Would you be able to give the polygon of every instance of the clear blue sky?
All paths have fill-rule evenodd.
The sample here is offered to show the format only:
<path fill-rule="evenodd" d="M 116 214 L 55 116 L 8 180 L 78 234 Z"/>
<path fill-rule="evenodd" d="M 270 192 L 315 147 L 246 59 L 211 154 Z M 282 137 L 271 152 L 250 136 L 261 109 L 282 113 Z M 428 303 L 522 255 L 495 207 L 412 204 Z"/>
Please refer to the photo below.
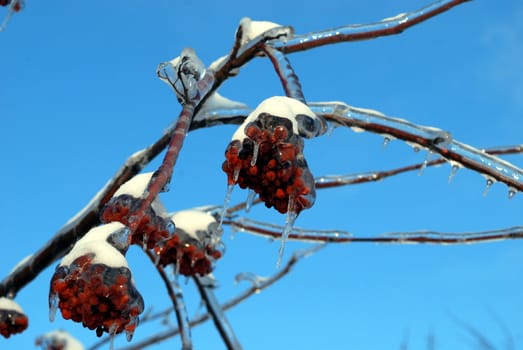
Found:
<path fill-rule="evenodd" d="M 1 279 L 22 258 L 34 252 L 96 193 L 129 155 L 155 141 L 181 110 L 172 91 L 154 75 L 157 64 L 177 56 L 184 47 L 192 46 L 206 64 L 229 52 L 237 25 L 243 16 L 293 25 L 298 34 L 353 23 L 371 22 L 417 8 L 429 1 L 304 1 L 294 4 L 270 0 L 254 5 L 247 2 L 142 1 L 50 2 L 27 0 L 25 9 L 13 17 L 5 32 L 0 33 L 0 138 L 2 195 L 0 202 L 0 232 L 4 248 L 0 256 Z M 487 336 L 498 349 L 523 349 L 522 246 L 519 240 L 467 246 L 331 245 L 299 264 L 290 276 L 227 314 L 245 349 L 399 349 L 404 342 L 412 349 L 425 349 L 429 333 L 434 335 L 437 349 L 479 349 L 476 342 L 453 318 L 458 318 Z M 523 6 L 519 0 L 470 2 L 396 36 L 355 43 L 344 43 L 290 56 L 309 101 L 338 100 L 451 131 L 456 139 L 480 147 L 517 144 L 523 142 Z M 377 235 L 385 232 L 427 229 L 458 232 L 494 229 L 522 224 L 523 194 L 509 201 L 505 185 L 495 184 L 484 198 L 485 178 L 468 170 L 461 170 L 449 185 L 450 165 L 425 170 L 424 174 L 409 173 L 381 182 L 319 192 L 315 207 L 302 213 L 297 223 L 300 227 L 344 229 L 359 235 Z M 166 207 L 173 211 L 205 204 L 222 204 L 227 180 L 219 167 L 234 127 L 224 126 L 190 133 L 174 174 L 170 193 L 161 195 Z M 425 155 L 396 140 L 383 150 L 381 136 L 337 129 L 332 135 L 307 142 L 304 151 L 314 175 L 352 173 L 391 168 L 422 161 Z M 233 238 L 228 230 L 224 237 L 228 250 L 214 273 L 220 282 L 219 298 L 224 301 L 248 285 L 234 285 L 234 274 L 244 271 L 266 276 L 274 273 L 279 243 L 240 233 Z M 61 326 L 90 346 L 96 339 L 95 334 L 70 321 L 47 322 L 47 295 L 53 266 L 20 293 L 17 300 L 30 316 L 30 328 L 22 335 L 0 340 L 0 350 L 31 349 L 36 336 Z M 283 93 L 268 61 L 259 59 L 252 62 L 219 90 L 225 96 L 254 106 L 267 97 Z M 158 310 L 168 305 L 168 299 L 151 265 L 135 247 L 128 254 L 137 285 L 147 304 Z M 196 349 L 221 349 L 222 345 L 211 324 L 192 330 Z M 285 218 L 261 207 L 253 210 L 249 217 L 283 223 Z M 199 311 L 197 295 L 190 283 L 185 288 L 190 315 Z M 139 327 L 135 335 L 138 340 L 159 327 Z M 180 348 L 178 338 L 150 349 Z M 246 191 L 235 189 L 233 203 L 245 199 Z M 294 250 L 308 245 L 289 243 L 285 258 Z M 511 156 L 506 159 L 523 167 L 523 156 Z M 115 346 L 126 344 L 119 338 Z"/>

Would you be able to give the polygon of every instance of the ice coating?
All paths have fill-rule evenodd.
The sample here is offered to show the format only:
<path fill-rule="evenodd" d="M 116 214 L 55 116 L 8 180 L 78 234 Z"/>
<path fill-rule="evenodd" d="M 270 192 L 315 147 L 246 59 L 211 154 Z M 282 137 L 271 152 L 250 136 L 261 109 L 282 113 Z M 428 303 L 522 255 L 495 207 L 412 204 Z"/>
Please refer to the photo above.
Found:
<path fill-rule="evenodd" d="M 4 297 L 0 297 L 0 310 L 8 310 L 15 311 L 22 314 L 24 312 L 20 305 L 13 300 L 9 298 Z"/>
<path fill-rule="evenodd" d="M 281 27 L 281 25 L 279 24 L 267 21 L 254 21 L 247 17 L 245 17 L 239 22 L 242 27 L 243 33 L 241 44 L 244 45 L 251 40 L 271 29 Z"/>
<path fill-rule="evenodd" d="M 216 92 L 213 92 L 207 99 L 201 108 L 193 119 L 194 120 L 201 120 L 208 119 L 210 115 L 217 113 L 221 114 L 221 111 L 238 110 L 244 110 L 249 108 L 246 104 L 236 101 L 231 100 L 223 96 Z"/>
<path fill-rule="evenodd" d="M 84 346 L 79 341 L 64 330 L 59 329 L 54 331 L 49 332 L 41 336 L 36 339 L 36 345 L 41 346 L 43 350 L 53 349 L 70 350 L 85 350 Z"/>
<path fill-rule="evenodd" d="M 179 56 L 170 61 L 159 64 L 157 71 L 157 76 L 163 81 L 172 87 L 177 96 L 179 102 L 183 104 L 189 101 L 199 101 L 203 93 L 206 93 L 212 84 L 213 79 L 212 74 L 207 74 L 207 70 L 204 64 L 197 56 L 192 48 L 184 48 Z"/>
<path fill-rule="evenodd" d="M 245 133 L 245 126 L 250 123 L 256 120 L 261 113 L 266 113 L 290 120 L 292 124 L 292 128 L 294 133 L 304 137 L 310 138 L 319 135 L 323 130 L 323 122 L 307 105 L 295 99 L 284 96 L 273 96 L 260 103 L 256 109 L 250 113 L 241 126 L 232 136 L 232 140 L 237 140 L 241 141 L 247 137 Z"/>
<path fill-rule="evenodd" d="M 79 257 L 90 254 L 94 254 L 92 262 L 93 264 L 98 263 L 113 267 L 129 267 L 124 255 L 107 241 L 111 235 L 126 229 L 124 225 L 118 222 L 112 222 L 110 223 L 92 228 L 83 238 L 76 242 L 73 248 L 62 260 L 59 266 L 69 266 Z"/>

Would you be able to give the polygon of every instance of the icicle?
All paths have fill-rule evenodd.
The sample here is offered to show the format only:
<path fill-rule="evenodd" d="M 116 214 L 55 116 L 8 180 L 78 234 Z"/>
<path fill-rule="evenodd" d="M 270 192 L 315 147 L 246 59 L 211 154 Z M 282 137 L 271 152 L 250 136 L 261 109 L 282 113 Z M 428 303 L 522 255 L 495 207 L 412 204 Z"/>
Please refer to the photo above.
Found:
<path fill-rule="evenodd" d="M 175 280 L 178 278 L 180 270 L 180 266 L 182 262 L 182 259 L 184 254 L 182 250 L 181 249 L 177 249 L 176 254 L 176 260 L 174 270 L 174 276 Z"/>
<path fill-rule="evenodd" d="M 420 169 L 419 168 L 418 176 L 424 175 L 423 174 L 423 173 L 431 159 L 433 155 L 433 153 L 432 151 L 428 151 L 426 156 L 424 160 Z"/>
<path fill-rule="evenodd" d="M 255 166 L 257 161 L 259 150 L 260 145 L 259 143 L 254 141 L 253 153 L 252 158 L 250 164 L 251 166 Z M 235 183 L 237 179 L 236 170 L 235 168 L 235 170 Z"/>
<path fill-rule="evenodd" d="M 239 166 L 234 169 L 233 180 L 235 184 L 238 180 L 240 171 L 240 167 Z"/>
<path fill-rule="evenodd" d="M 511 187 L 509 187 L 508 192 L 508 198 L 509 200 L 514 198 L 515 194 L 516 196 L 517 190 L 515 188 Z"/>
<path fill-rule="evenodd" d="M 143 250 L 147 250 L 147 248 L 148 238 L 149 238 L 147 233 L 144 232 L 142 236 L 142 246 Z"/>
<path fill-rule="evenodd" d="M 461 166 L 456 163 L 457 164 L 452 164 L 451 169 L 451 171 L 448 178 L 448 181 L 450 184 L 457 173 Z"/>
<path fill-rule="evenodd" d="M 495 180 L 489 177 L 486 177 L 486 185 L 484 190 L 482 194 L 484 197 L 487 196 L 488 193 L 493 184 L 494 184 Z"/>
<path fill-rule="evenodd" d="M 327 130 L 325 134 L 327 136 L 331 136 L 333 134 L 334 130 L 338 128 L 340 125 L 336 123 L 332 122 L 329 122 L 327 126 Z"/>
<path fill-rule="evenodd" d="M 125 330 L 126 338 L 129 343 L 132 340 L 136 326 L 138 325 L 139 320 L 137 316 L 132 316 L 130 317 L 130 321 L 129 323 Z"/>
<path fill-rule="evenodd" d="M 220 214 L 220 218 L 219 222 L 218 229 L 221 229 L 222 227 L 223 221 L 230 202 L 232 194 L 232 192 L 234 188 L 234 184 L 229 184 L 227 187 L 227 189 L 224 201 L 223 207 Z"/>
<path fill-rule="evenodd" d="M 116 323 L 110 326 L 109 331 L 110 343 L 109 350 L 114 350 L 114 341 L 116 333 L 118 326 Z"/>
<path fill-rule="evenodd" d="M 249 212 L 252 207 L 254 201 L 256 196 L 256 192 L 254 190 L 250 189 L 249 188 L 248 195 L 246 201 L 245 211 L 248 212 Z"/>
<path fill-rule="evenodd" d="M 281 243 L 277 263 L 277 268 L 280 267 L 283 256 L 286 241 L 292 231 L 293 227 L 298 215 L 299 214 L 294 211 L 290 209 L 294 207 L 294 200 L 291 195 L 289 198 L 289 211 L 288 209 L 285 225 L 281 237 Z"/>
<path fill-rule="evenodd" d="M 53 322 L 55 320 L 56 314 L 58 308 L 58 304 L 59 300 L 58 294 L 53 292 L 53 293 L 50 294 L 49 299 L 49 318 L 50 322 Z"/>

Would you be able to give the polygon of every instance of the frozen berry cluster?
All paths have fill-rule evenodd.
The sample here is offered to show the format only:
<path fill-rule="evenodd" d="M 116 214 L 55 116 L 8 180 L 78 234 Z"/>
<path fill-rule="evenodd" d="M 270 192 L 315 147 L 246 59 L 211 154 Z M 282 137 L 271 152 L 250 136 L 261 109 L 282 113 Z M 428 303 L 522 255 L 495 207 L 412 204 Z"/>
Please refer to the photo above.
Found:
<path fill-rule="evenodd" d="M 221 230 L 214 216 L 199 210 L 188 210 L 175 213 L 172 218 L 176 225 L 176 229 L 173 236 L 157 245 L 154 250 L 158 257 L 158 263 L 163 266 L 174 265 L 177 272 L 186 276 L 191 276 L 196 274 L 203 275 L 209 274 L 214 269 L 214 261 L 222 257 L 223 253 L 223 245 L 221 241 Z"/>
<path fill-rule="evenodd" d="M 132 334 L 137 326 L 138 316 L 144 309 L 143 299 L 132 282 L 130 270 L 126 266 L 112 267 L 102 263 L 93 263 L 93 254 L 87 254 L 77 258 L 68 266 L 58 266 L 51 280 L 50 299 L 51 305 L 56 297 L 64 319 L 70 319 L 76 322 L 80 322 L 86 327 L 92 330 L 96 330 L 96 335 L 101 336 L 104 332 L 115 334 L 124 331 L 128 334 Z"/>
<path fill-rule="evenodd" d="M 2 297 L 0 300 L 0 333 L 3 337 L 8 338 L 12 335 L 23 332 L 28 326 L 28 319 L 21 308 L 15 302 L 8 298 Z"/>
<path fill-rule="evenodd" d="M 21 10 L 23 8 L 23 4 L 22 0 L 4 0 L 0 0 L 0 6 L 11 6 L 11 5 L 13 2 L 14 1 L 13 8 L 12 6 L 13 11 L 17 12 Z"/>
<path fill-rule="evenodd" d="M 37 337 L 35 341 L 35 345 L 40 347 L 43 350 L 84 350 L 82 343 L 65 331 L 60 329 L 58 329 Z"/>
<path fill-rule="evenodd" d="M 146 209 L 145 214 L 141 219 L 137 229 L 136 229 L 131 238 L 131 244 L 137 244 L 145 246 L 149 249 L 153 248 L 161 241 L 170 237 L 173 223 L 162 215 L 159 215 L 154 205 Z M 135 212 L 140 206 L 143 200 L 128 194 L 122 194 L 112 198 L 104 207 L 101 213 L 101 221 L 107 223 L 116 221 L 128 226 L 130 215 Z M 162 212 L 163 210 L 158 210 Z"/>
<path fill-rule="evenodd" d="M 282 117 L 263 112 L 258 114 L 256 118 L 243 126 L 245 137 L 231 141 L 225 153 L 226 159 L 222 166 L 228 177 L 228 184 L 237 184 L 242 188 L 249 188 L 255 191 L 268 208 L 273 207 L 281 213 L 285 213 L 289 210 L 298 214 L 301 210 L 312 207 L 315 199 L 315 190 L 313 178 L 303 154 L 304 143 L 300 135 L 294 132 L 292 120 Z"/>

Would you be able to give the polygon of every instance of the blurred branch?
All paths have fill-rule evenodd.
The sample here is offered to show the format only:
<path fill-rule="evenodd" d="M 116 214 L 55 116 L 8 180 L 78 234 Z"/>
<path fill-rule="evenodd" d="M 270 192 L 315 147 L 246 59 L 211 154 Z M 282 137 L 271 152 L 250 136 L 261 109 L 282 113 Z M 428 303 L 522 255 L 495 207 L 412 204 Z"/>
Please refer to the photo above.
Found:
<path fill-rule="evenodd" d="M 165 285 L 167 292 L 172 302 L 173 306 L 172 311 L 174 309 L 182 343 L 182 350 L 192 350 L 192 346 L 191 333 L 188 319 L 188 315 L 183 296 L 182 290 L 175 279 L 172 283 L 169 279 L 162 266 L 158 264 L 154 255 L 151 251 L 144 249 L 144 251 L 156 268 Z M 174 282 L 174 288 L 172 287 Z"/>
<path fill-rule="evenodd" d="M 226 311 L 238 305 L 253 296 L 268 288 L 290 273 L 295 265 L 302 259 L 309 256 L 314 253 L 324 245 L 321 245 L 305 251 L 295 252 L 287 262 L 277 273 L 257 284 L 254 284 L 243 292 L 235 297 L 224 303 L 220 307 L 221 310 Z M 157 333 L 143 340 L 134 342 L 133 344 L 116 350 L 140 350 L 152 345 L 156 344 L 171 338 L 180 334 L 180 330 L 177 328 Z M 201 324 L 210 319 L 212 315 L 208 312 L 195 318 L 189 322 L 191 328 Z M 90 350 L 95 350 L 99 348 L 110 341 L 108 336 L 87 349 Z M 157 315 L 165 314 L 164 310 Z M 156 318 L 151 316 L 151 320 Z"/>
<path fill-rule="evenodd" d="M 242 348 L 229 322 L 226 317 L 223 309 L 219 304 L 217 299 L 214 293 L 212 284 L 209 283 L 210 277 L 206 276 L 202 277 L 195 275 L 193 279 L 200 294 L 206 306 L 208 313 L 210 314 L 215 326 L 228 350 L 241 350 Z"/>

